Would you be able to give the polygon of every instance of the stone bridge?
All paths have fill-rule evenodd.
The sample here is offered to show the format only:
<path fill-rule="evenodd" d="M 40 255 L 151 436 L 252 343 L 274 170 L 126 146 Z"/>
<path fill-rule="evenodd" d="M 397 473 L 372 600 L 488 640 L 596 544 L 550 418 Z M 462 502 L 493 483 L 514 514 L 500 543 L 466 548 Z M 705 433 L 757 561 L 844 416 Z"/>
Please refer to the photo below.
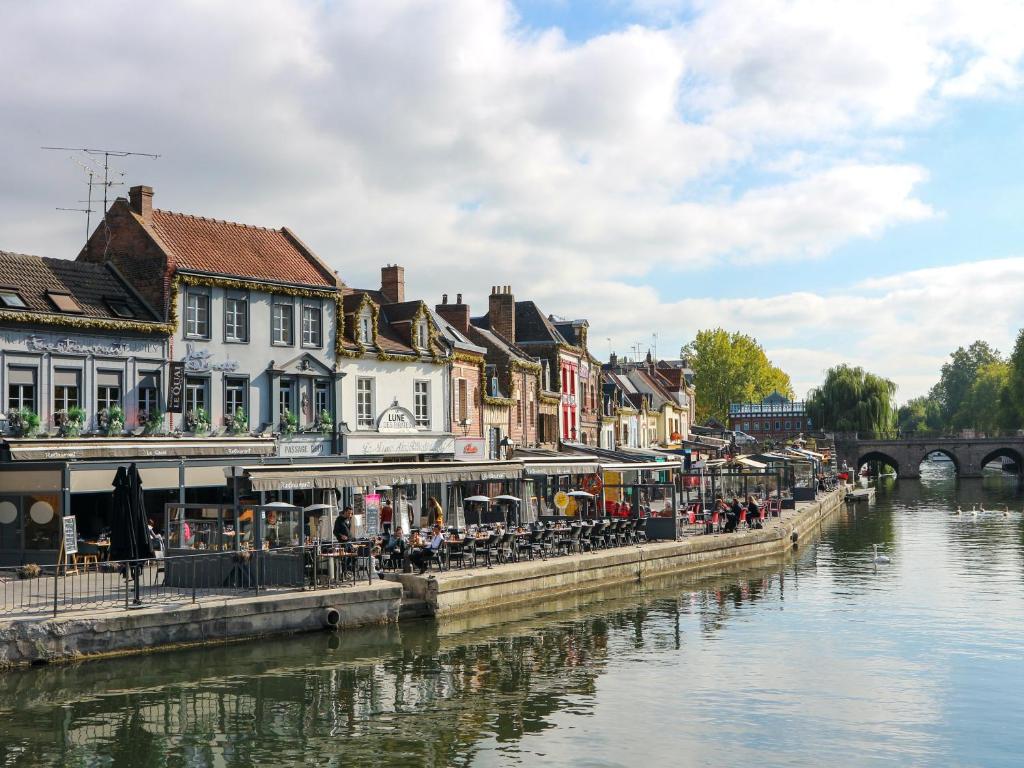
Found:
<path fill-rule="evenodd" d="M 955 466 L 957 476 L 965 478 L 981 478 L 983 468 L 991 462 L 1007 456 L 1019 469 L 1024 463 L 1024 435 L 1008 437 L 989 438 L 929 437 L 905 437 L 893 439 L 871 439 L 861 438 L 856 435 L 840 435 L 835 436 L 837 455 L 840 465 L 845 461 L 849 467 L 858 468 L 867 462 L 878 461 L 894 466 L 899 476 L 906 478 L 918 478 L 920 463 L 932 453 L 941 453 L 950 458 Z"/>

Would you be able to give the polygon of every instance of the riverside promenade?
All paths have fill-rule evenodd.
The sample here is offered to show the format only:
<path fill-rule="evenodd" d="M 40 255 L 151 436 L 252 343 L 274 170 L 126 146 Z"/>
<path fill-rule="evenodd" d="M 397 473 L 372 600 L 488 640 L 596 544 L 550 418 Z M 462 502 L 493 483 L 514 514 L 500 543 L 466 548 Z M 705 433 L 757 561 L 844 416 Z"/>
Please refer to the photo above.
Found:
<path fill-rule="evenodd" d="M 845 491 L 840 489 L 786 511 L 759 530 L 742 530 L 731 534 L 688 535 L 677 541 L 655 542 L 546 559 L 434 573 L 424 576 L 410 574 L 390 575 L 387 580 L 338 588 L 208 596 L 195 603 L 175 603 L 132 610 L 84 607 L 55 616 L 9 615 L 0 617 L 0 668 L 38 663 L 67 662 L 118 654 L 136 653 L 222 642 L 243 642 L 254 638 L 332 628 L 341 630 L 433 616 L 437 621 L 509 604 L 536 605 L 568 593 L 595 590 L 609 585 L 648 580 L 672 573 L 706 571 L 779 556 L 814 542 L 823 523 L 843 506 Z"/>

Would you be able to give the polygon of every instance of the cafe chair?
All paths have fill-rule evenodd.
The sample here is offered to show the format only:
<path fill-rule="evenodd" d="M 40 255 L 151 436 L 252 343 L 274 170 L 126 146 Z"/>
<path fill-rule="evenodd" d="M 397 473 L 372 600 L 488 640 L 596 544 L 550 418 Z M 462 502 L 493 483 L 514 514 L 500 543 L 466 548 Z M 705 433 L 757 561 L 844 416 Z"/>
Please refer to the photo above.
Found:
<path fill-rule="evenodd" d="M 84 542 L 78 542 L 78 552 L 74 555 L 73 560 L 76 566 L 81 564 L 86 571 L 91 563 L 98 572 L 99 568 L 100 551 L 97 545 Z"/>

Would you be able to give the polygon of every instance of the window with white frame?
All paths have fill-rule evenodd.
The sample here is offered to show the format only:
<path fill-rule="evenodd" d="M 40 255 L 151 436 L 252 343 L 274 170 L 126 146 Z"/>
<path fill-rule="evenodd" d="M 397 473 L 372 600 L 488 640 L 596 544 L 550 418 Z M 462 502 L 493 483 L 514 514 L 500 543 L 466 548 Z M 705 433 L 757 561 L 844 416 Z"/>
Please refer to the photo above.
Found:
<path fill-rule="evenodd" d="M 185 319 L 185 330 L 187 338 L 209 338 L 210 334 L 209 316 L 210 304 L 209 294 L 204 289 L 189 287 L 186 291 L 185 300 L 186 304 Z"/>
<path fill-rule="evenodd" d="M 325 379 L 317 379 L 314 383 L 314 417 L 318 419 L 321 413 L 325 411 L 330 412 L 330 382 Z"/>
<path fill-rule="evenodd" d="M 318 348 L 322 346 L 322 316 L 321 307 L 318 302 L 308 302 L 303 302 L 302 309 L 302 346 Z"/>
<path fill-rule="evenodd" d="M 225 295 L 224 304 L 224 323 L 225 341 L 230 342 L 248 342 L 248 296 L 244 293 L 229 292 Z"/>
<path fill-rule="evenodd" d="M 80 372 L 76 370 L 55 369 L 54 374 L 54 409 L 60 411 L 66 411 L 70 408 L 81 406 L 80 389 Z"/>
<path fill-rule="evenodd" d="M 160 411 L 159 398 L 159 393 L 160 373 L 155 371 L 142 373 L 139 381 L 138 390 L 138 398 L 140 415 L 144 414 L 146 419 Z"/>
<path fill-rule="evenodd" d="M 280 384 L 278 401 L 279 407 L 279 413 L 283 415 L 286 411 L 293 414 L 295 413 L 295 396 L 294 398 L 295 383 L 289 379 L 281 379 Z"/>
<path fill-rule="evenodd" d="M 367 345 L 372 343 L 372 318 L 370 310 L 365 309 L 359 314 L 358 323 L 358 341 L 362 344 Z"/>
<path fill-rule="evenodd" d="M 429 328 L 426 320 L 421 320 L 416 323 L 414 337 L 415 347 L 420 350 L 427 350 L 429 342 Z"/>
<path fill-rule="evenodd" d="M 224 378 L 224 416 L 234 417 L 240 411 L 247 414 L 247 405 L 246 401 L 247 391 L 247 380 L 238 378 Z"/>
<path fill-rule="evenodd" d="M 274 296 L 272 306 L 272 343 L 276 345 L 293 345 L 293 303 L 290 297 Z"/>
<path fill-rule="evenodd" d="M 121 396 L 122 390 L 120 373 L 113 371 L 98 371 L 96 393 L 97 410 L 110 409 L 121 404 Z"/>
<path fill-rule="evenodd" d="M 357 426 L 360 428 L 372 428 L 374 423 L 373 388 L 373 378 L 358 378 L 356 382 L 356 398 Z"/>
<path fill-rule="evenodd" d="M 415 422 L 418 427 L 422 427 L 429 428 L 430 424 L 429 411 L 429 381 L 414 381 L 414 414 Z"/>
<path fill-rule="evenodd" d="M 25 367 L 9 367 L 8 372 L 8 409 L 17 410 L 24 408 L 34 411 L 36 410 L 36 369 Z"/>
<path fill-rule="evenodd" d="M 195 413 L 201 408 L 208 413 L 207 380 L 202 378 L 187 378 L 185 386 L 185 411 Z"/>

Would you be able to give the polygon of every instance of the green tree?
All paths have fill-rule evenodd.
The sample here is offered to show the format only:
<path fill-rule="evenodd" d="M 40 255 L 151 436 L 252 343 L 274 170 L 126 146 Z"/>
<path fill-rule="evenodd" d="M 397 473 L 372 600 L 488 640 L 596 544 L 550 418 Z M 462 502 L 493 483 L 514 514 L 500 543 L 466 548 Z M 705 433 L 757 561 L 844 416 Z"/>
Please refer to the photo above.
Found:
<path fill-rule="evenodd" d="M 793 396 L 791 378 L 769 360 L 764 350 L 752 336 L 718 328 L 699 331 L 695 339 L 681 349 L 681 356 L 687 358 L 694 373 L 694 384 L 697 395 L 697 422 L 703 422 L 712 417 L 726 424 L 729 403 L 757 401 L 777 390 L 789 398 Z"/>
<path fill-rule="evenodd" d="M 899 408 L 897 418 L 899 431 L 909 433 L 937 430 L 942 428 L 939 403 L 932 396 L 924 395 L 910 400 Z"/>
<path fill-rule="evenodd" d="M 811 392 L 807 404 L 808 414 L 817 428 L 827 430 L 857 432 L 894 432 L 897 422 L 894 401 L 896 386 L 892 381 L 868 372 L 861 368 L 841 364 L 828 370 L 823 384 Z"/>
<path fill-rule="evenodd" d="M 1006 406 L 1010 412 L 1010 428 L 1016 428 L 1024 423 L 1024 328 L 1018 332 L 1013 351 L 1010 357 L 1007 387 L 1005 398 Z"/>
<path fill-rule="evenodd" d="M 970 388 L 962 400 L 953 420 L 953 427 L 957 429 L 971 428 L 985 432 L 992 432 L 1013 427 L 1014 417 L 1010 393 L 1010 364 L 999 359 L 980 366 Z"/>
<path fill-rule="evenodd" d="M 958 414 L 978 375 L 979 370 L 984 366 L 1001 360 L 1000 353 L 984 341 L 979 339 L 966 348 L 960 347 L 950 355 L 950 359 L 942 367 L 939 381 L 929 394 L 939 402 L 942 425 L 948 429 L 955 429 L 961 426 L 972 426 L 958 424 Z"/>

